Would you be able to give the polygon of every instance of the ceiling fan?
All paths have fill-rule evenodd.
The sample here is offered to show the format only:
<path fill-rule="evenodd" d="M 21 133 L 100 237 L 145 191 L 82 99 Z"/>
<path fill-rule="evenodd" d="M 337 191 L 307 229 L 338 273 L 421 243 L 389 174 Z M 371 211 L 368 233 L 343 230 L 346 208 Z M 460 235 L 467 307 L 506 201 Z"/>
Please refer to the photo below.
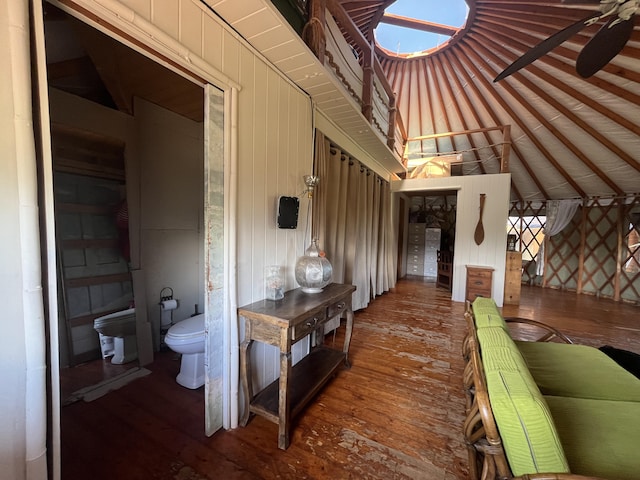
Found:
<path fill-rule="evenodd" d="M 576 61 L 576 72 L 584 78 L 588 78 L 597 72 L 619 53 L 630 38 L 634 28 L 634 16 L 640 9 L 640 0 L 600 0 L 599 10 L 554 34 L 532 48 L 510 65 L 495 78 L 494 82 L 500 81 L 536 60 L 588 26 L 592 25 L 605 18 L 610 17 L 607 21 L 594 35 L 581 50 Z M 576 3 L 575 0 L 564 0 L 564 3 Z"/>

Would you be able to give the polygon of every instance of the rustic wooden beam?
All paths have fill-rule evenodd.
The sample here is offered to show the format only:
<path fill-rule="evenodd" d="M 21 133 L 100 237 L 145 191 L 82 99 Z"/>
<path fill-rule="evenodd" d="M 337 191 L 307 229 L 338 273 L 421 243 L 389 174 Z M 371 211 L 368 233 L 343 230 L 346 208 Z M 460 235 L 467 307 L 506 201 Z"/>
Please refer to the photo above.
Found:
<path fill-rule="evenodd" d="M 505 125 L 503 131 L 503 139 L 501 161 L 501 173 L 509 173 L 510 171 L 509 161 L 511 140 L 511 125 Z"/>
<path fill-rule="evenodd" d="M 616 270 L 614 280 L 614 295 L 613 297 L 614 301 L 620 301 L 621 297 L 622 265 L 623 261 L 623 253 L 625 249 L 624 244 L 625 234 L 623 229 L 625 221 L 626 214 L 624 201 L 620 200 L 617 200 L 618 204 L 618 213 L 616 225 L 617 242 L 616 243 Z"/>
<path fill-rule="evenodd" d="M 395 95 L 390 98 L 389 113 L 388 122 L 387 141 L 387 145 L 389 149 L 393 151 L 395 147 L 395 134 L 396 128 L 397 118 L 401 118 L 397 115 L 396 102 Z"/>
<path fill-rule="evenodd" d="M 581 217 L 581 225 L 580 223 L 581 236 L 579 254 L 578 276 L 577 283 L 576 293 L 579 294 L 583 293 L 584 283 L 583 279 L 584 275 L 585 259 L 586 237 L 587 209 L 587 199 L 583 198 Z"/>
<path fill-rule="evenodd" d="M 425 135 L 410 138 L 410 140 L 414 141 L 447 137 L 459 135 L 465 135 L 475 133 L 479 133 L 498 130 L 502 132 L 504 129 L 503 125 L 492 127 L 488 127 L 465 130 L 453 132 L 447 132 Z"/>
<path fill-rule="evenodd" d="M 364 56 L 362 60 L 363 66 L 362 113 L 369 123 L 371 123 L 373 118 L 373 102 L 374 80 L 374 75 L 373 64 L 375 61 L 374 54 L 374 49 L 370 47 L 367 51 L 364 52 Z"/>
<path fill-rule="evenodd" d="M 452 36 L 460 29 L 451 26 L 427 21 L 406 17 L 385 12 L 379 22 L 383 23 L 427 32 Z"/>
<path fill-rule="evenodd" d="M 324 64 L 325 60 L 326 42 L 325 28 L 326 24 L 325 14 L 326 10 L 326 0 L 310 0 L 309 9 L 309 20 L 303 30 L 303 38 L 321 63 Z"/>

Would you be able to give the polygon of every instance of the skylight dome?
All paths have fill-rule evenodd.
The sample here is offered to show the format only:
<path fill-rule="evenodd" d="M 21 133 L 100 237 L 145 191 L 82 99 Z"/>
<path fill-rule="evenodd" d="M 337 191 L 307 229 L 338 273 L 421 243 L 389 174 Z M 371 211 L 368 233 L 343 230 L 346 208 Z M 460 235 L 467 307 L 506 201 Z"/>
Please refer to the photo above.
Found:
<path fill-rule="evenodd" d="M 390 54 L 404 57 L 428 54 L 443 45 L 459 30 L 464 27 L 469 10 L 467 3 L 463 0 L 451 0 L 444 2 L 440 0 L 397 0 L 385 10 L 385 13 L 374 32 L 378 45 Z"/>

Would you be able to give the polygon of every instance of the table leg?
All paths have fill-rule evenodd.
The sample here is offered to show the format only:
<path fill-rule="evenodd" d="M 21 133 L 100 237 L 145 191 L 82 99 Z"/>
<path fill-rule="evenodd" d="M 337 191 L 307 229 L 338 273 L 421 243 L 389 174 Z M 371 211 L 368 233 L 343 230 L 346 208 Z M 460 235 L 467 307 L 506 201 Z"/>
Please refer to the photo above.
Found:
<path fill-rule="evenodd" d="M 280 367 L 279 390 L 279 425 L 278 448 L 286 450 L 290 443 L 289 431 L 290 423 L 290 403 L 288 382 L 291 374 L 292 365 L 291 358 L 291 352 L 280 352 Z"/>
<path fill-rule="evenodd" d="M 242 343 L 240 349 L 240 373 L 241 381 L 244 397 L 244 409 L 240 421 L 240 425 L 244 427 L 248 423 L 250 412 L 250 403 L 253 397 L 253 391 L 251 377 L 252 379 L 250 360 L 250 354 L 253 340 L 245 339 Z"/>
<path fill-rule="evenodd" d="M 343 351 L 345 354 L 345 364 L 347 368 L 350 368 L 351 366 L 348 356 L 353 327 L 354 319 L 354 314 L 351 308 L 349 308 L 345 311 L 346 313 L 346 324 L 345 337 Z"/>

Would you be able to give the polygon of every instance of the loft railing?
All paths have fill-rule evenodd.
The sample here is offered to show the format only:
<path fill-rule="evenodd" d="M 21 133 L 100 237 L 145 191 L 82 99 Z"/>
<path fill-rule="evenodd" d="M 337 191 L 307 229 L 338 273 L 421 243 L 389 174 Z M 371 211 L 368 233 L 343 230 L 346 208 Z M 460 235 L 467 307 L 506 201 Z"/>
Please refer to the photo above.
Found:
<path fill-rule="evenodd" d="M 363 115 L 369 122 L 386 140 L 387 146 L 396 154 L 397 158 L 403 158 L 404 148 L 406 140 L 406 131 L 401 118 L 396 109 L 396 97 L 375 54 L 375 44 L 366 39 L 337 0 L 311 0 L 309 8 L 309 20 L 303 32 L 304 39 L 321 62 L 331 69 L 360 107 Z M 351 44 L 345 39 L 345 35 L 351 40 Z"/>
<path fill-rule="evenodd" d="M 434 150 L 434 145 L 429 141 L 436 141 L 440 139 L 451 139 L 457 136 L 463 136 L 468 138 L 471 145 L 471 136 L 475 134 L 485 134 L 495 131 L 499 132 L 500 140 L 486 148 L 494 152 L 496 157 L 499 162 L 499 173 L 510 173 L 509 161 L 511 146 L 511 125 L 499 125 L 499 126 L 452 132 L 432 134 L 409 138 L 405 141 L 405 148 L 402 154 L 404 166 L 409 165 L 409 160 L 413 158 L 419 159 L 424 157 L 445 154 L 463 153 L 455 150 L 451 151 L 449 150 L 443 151 L 437 148 Z M 472 148 L 466 151 L 470 153 L 475 153 L 476 148 Z"/>

